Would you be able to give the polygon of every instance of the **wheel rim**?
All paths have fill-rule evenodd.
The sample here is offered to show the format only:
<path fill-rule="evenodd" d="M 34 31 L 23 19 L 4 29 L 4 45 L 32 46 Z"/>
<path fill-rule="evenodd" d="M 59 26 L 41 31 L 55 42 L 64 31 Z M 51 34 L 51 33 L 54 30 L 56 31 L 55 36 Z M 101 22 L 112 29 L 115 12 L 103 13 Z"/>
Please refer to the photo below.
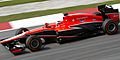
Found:
<path fill-rule="evenodd" d="M 35 39 L 31 41 L 31 47 L 36 48 L 39 46 L 39 41 Z"/>
<path fill-rule="evenodd" d="M 113 23 L 109 25 L 108 28 L 109 31 L 114 31 L 115 29 L 115 24 Z"/>

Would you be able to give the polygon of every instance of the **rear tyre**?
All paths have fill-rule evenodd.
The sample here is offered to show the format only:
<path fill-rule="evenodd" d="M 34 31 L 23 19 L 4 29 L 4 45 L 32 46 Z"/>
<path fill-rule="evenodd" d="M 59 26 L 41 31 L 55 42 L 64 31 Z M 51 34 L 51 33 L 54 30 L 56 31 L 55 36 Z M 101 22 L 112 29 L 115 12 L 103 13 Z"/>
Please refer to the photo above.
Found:
<path fill-rule="evenodd" d="M 118 24 L 116 23 L 112 20 L 106 19 L 103 23 L 102 28 L 103 26 L 103 31 L 109 35 L 112 35 L 117 33 L 118 31 Z"/>
<path fill-rule="evenodd" d="M 32 51 L 35 52 L 33 51 L 38 51 L 42 48 L 44 47 L 45 40 L 44 39 L 39 37 L 35 35 L 31 35 L 33 36 L 29 36 L 26 41 L 26 47 Z"/>

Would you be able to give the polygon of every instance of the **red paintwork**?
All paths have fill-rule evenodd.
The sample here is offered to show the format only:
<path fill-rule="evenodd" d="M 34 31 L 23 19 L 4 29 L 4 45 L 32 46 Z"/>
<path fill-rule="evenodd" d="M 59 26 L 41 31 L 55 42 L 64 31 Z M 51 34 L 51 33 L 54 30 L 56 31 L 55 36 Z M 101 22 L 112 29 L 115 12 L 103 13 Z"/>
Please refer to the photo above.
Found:
<path fill-rule="evenodd" d="M 48 24 L 47 22 L 44 26 L 34 29 L 31 30 L 18 35 L 7 39 L 2 41 L 0 41 L 0 43 L 4 43 L 14 40 L 24 37 L 24 36 L 33 34 L 41 32 L 45 30 L 55 30 L 57 32 L 65 30 L 71 30 L 72 28 L 70 26 L 81 24 L 91 23 L 98 22 L 103 22 L 103 20 L 102 16 L 97 16 L 93 14 L 82 13 L 79 13 L 75 14 L 71 14 L 64 17 L 63 21 L 62 21 L 58 24 L 54 23 Z M 111 13 L 113 14 L 108 14 L 108 15 L 111 19 L 115 21 L 118 20 L 118 16 L 120 15 L 115 14 Z M 45 37 L 44 35 L 43 37 Z"/>
<path fill-rule="evenodd" d="M 117 13 L 108 13 L 107 15 L 111 20 L 118 21 L 119 19 L 119 14 Z"/>
<path fill-rule="evenodd" d="M 22 49 L 15 49 L 10 51 L 13 53 L 22 52 Z"/>
<path fill-rule="evenodd" d="M 31 30 L 25 33 L 27 34 L 31 34 L 43 31 L 44 30 L 54 30 L 58 32 L 58 31 L 67 30 L 71 30 L 70 26 L 78 24 L 80 24 L 90 23 L 93 22 L 91 23 L 96 22 L 103 22 L 103 21 L 101 16 L 97 16 L 92 14 L 88 14 L 84 13 L 85 14 L 77 14 L 65 16 L 62 22 L 60 22 L 57 26 L 56 23 L 52 23 L 47 25 L 51 27 L 52 28 L 46 28 L 46 26 L 45 26 Z"/>

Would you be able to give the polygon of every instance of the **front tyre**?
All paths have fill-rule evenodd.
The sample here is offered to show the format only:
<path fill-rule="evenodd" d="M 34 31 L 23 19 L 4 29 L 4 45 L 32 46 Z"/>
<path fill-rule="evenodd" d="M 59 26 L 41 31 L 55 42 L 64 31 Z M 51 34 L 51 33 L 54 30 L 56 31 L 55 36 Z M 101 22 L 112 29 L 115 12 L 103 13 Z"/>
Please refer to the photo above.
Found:
<path fill-rule="evenodd" d="M 118 31 L 118 24 L 116 23 L 112 20 L 106 19 L 103 23 L 102 28 L 103 26 L 103 31 L 109 35 L 112 35 L 117 33 Z"/>
<path fill-rule="evenodd" d="M 26 28 L 21 28 L 17 30 L 15 34 L 16 35 L 24 33 L 22 32 L 30 31 Z"/>
<path fill-rule="evenodd" d="M 26 41 L 26 47 L 32 51 L 37 51 L 44 47 L 44 43 L 45 43 L 44 39 L 39 37 L 35 35 L 31 35 L 33 36 L 29 36 Z"/>
<path fill-rule="evenodd" d="M 27 31 L 30 31 L 26 28 L 21 28 L 17 30 L 15 34 L 16 35 L 22 34 L 23 33 Z M 25 37 L 17 40 L 21 43 L 25 43 L 26 41 L 26 39 L 28 36 Z"/>

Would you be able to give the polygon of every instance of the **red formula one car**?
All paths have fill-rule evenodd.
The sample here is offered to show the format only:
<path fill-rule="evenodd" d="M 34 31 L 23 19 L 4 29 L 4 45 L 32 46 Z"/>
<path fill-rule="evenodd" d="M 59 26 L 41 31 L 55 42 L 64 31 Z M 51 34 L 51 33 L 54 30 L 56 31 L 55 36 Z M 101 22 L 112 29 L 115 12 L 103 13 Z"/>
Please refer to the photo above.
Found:
<path fill-rule="evenodd" d="M 2 45 L 13 53 L 19 52 L 24 50 L 26 48 L 30 49 L 31 51 L 35 51 L 39 50 L 44 47 L 44 45 L 48 42 L 54 41 L 59 42 L 63 41 L 67 39 L 83 37 L 94 34 L 101 33 L 105 33 L 111 35 L 116 34 L 118 31 L 119 18 L 119 14 L 118 9 L 114 9 L 110 6 L 105 5 L 102 5 L 98 6 L 98 8 L 99 12 L 96 12 L 92 14 L 84 13 L 68 14 L 64 14 L 65 16 L 63 17 L 63 21 L 59 21 L 56 23 L 45 23 L 45 25 L 41 27 L 35 29 L 29 30 L 26 28 L 21 28 L 17 30 L 16 35 L 16 36 L 10 38 L 4 39 L 3 38 L 0 42 Z"/>

